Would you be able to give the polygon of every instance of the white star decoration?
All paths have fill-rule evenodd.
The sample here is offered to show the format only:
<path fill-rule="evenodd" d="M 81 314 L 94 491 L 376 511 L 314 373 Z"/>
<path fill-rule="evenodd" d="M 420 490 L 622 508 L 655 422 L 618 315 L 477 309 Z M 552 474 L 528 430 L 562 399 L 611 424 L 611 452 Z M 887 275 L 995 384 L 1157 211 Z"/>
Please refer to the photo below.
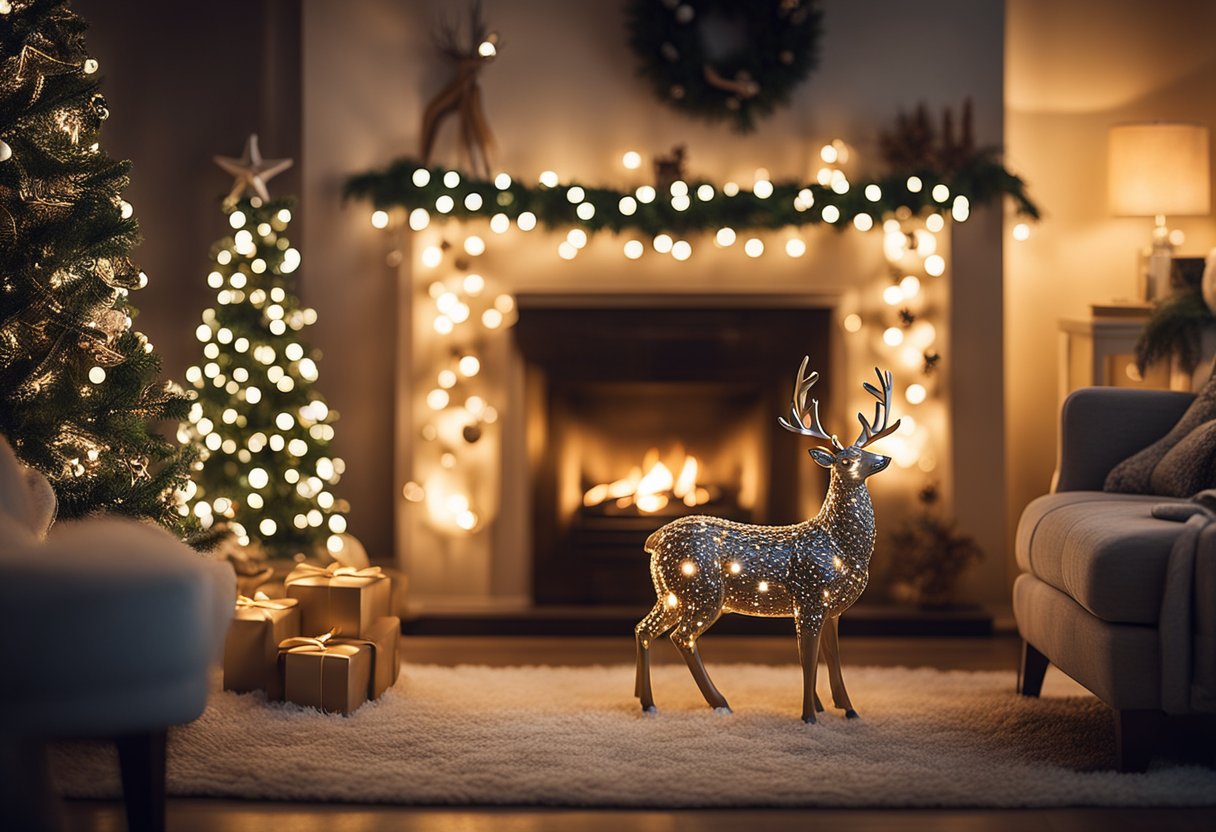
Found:
<path fill-rule="evenodd" d="M 266 184 L 271 178 L 289 168 L 294 162 L 290 159 L 263 159 L 258 146 L 257 134 L 251 134 L 246 143 L 243 156 L 239 158 L 217 156 L 213 159 L 222 169 L 235 177 L 234 184 L 225 202 L 236 202 L 250 187 L 264 202 L 269 200 Z"/>

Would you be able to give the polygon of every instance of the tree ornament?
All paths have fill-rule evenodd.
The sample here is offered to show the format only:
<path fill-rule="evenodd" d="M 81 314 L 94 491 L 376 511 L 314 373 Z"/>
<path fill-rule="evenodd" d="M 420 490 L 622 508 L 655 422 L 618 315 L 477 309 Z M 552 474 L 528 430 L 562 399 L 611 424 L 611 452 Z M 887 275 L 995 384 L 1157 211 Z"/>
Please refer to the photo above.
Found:
<path fill-rule="evenodd" d="M 467 443 L 474 444 L 479 441 L 482 436 L 482 429 L 480 425 L 476 424 L 471 424 L 465 426 L 462 430 L 462 436 Z"/>
<path fill-rule="evenodd" d="M 424 163 L 429 163 L 439 127 L 448 116 L 456 114 L 460 124 L 461 146 L 471 170 L 486 178 L 490 177 L 496 148 L 483 107 L 479 80 L 480 70 L 497 56 L 498 34 L 487 31 L 481 16 L 480 0 L 472 5 L 469 22 L 469 38 L 465 44 L 459 43 L 454 26 L 448 25 L 440 31 L 437 45 L 440 51 L 455 63 L 455 76 L 428 104 L 423 114 L 420 155 Z"/>
<path fill-rule="evenodd" d="M 230 206 L 234 204 L 250 190 L 265 202 L 270 200 L 266 185 L 270 179 L 291 167 L 293 159 L 263 159 L 258 146 L 258 136 L 252 133 L 247 140 L 242 158 L 214 156 L 215 163 L 235 178 L 233 185 L 225 200 L 225 204 Z"/>
<path fill-rule="evenodd" d="M 2 140 L 0 140 L 0 162 L 6 161 L 12 157 L 12 147 Z"/>
<path fill-rule="evenodd" d="M 645 541 L 657 598 L 654 607 L 635 629 L 637 648 L 636 694 L 645 712 L 655 711 L 650 679 L 649 650 L 652 641 L 668 631 L 706 700 L 715 710 L 730 712 L 728 702 L 709 679 L 696 642 L 723 613 L 794 618 L 803 675 L 802 720 L 812 724 L 822 706 L 814 690 L 820 652 L 828 666 L 834 703 L 850 718 L 857 716 L 844 685 L 839 662 L 838 619 L 864 591 L 875 538 L 875 520 L 866 478 L 885 469 L 892 460 L 863 449 L 898 430 L 900 421 L 889 424 L 892 375 L 875 369 L 880 387 L 865 382 L 863 388 L 877 399 L 873 422 L 860 413 L 861 432 L 847 448 L 820 425 L 818 401 L 806 399 L 819 374 L 807 371 L 809 357 L 804 359 L 796 377 L 789 421 L 778 419 L 784 429 L 831 443 L 808 451 L 816 463 L 832 472 L 823 507 L 814 519 L 790 526 L 749 525 L 707 516 L 687 516 L 661 527 Z"/>
<path fill-rule="evenodd" d="M 638 61 L 638 72 L 650 81 L 658 98 L 676 109 L 713 121 L 727 121 L 740 133 L 754 129 L 756 120 L 788 102 L 793 89 L 807 77 L 817 64 L 821 14 L 812 0 L 793 2 L 786 0 L 758 0 L 746 4 L 730 0 L 693 0 L 655 4 L 652 0 L 632 0 L 628 6 L 629 44 Z"/>

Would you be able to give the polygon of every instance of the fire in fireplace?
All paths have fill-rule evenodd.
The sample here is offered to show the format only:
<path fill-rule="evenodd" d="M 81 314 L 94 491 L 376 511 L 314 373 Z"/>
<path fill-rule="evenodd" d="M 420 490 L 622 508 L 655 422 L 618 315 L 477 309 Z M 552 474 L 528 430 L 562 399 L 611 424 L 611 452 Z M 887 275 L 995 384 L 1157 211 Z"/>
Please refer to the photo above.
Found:
<path fill-rule="evenodd" d="M 525 365 L 525 394 L 532 510 L 533 592 L 537 604 L 648 604 L 653 592 L 646 577 L 644 541 L 660 525 L 683 514 L 708 513 L 744 522 L 789 523 L 802 520 L 799 466 L 818 472 L 776 424 L 788 403 L 790 362 L 809 352 L 820 367 L 828 364 L 830 310 L 819 307 L 771 308 L 772 300 L 731 299 L 729 306 L 693 306 L 692 299 L 528 296 L 518 297 L 519 321 L 513 333 Z"/>

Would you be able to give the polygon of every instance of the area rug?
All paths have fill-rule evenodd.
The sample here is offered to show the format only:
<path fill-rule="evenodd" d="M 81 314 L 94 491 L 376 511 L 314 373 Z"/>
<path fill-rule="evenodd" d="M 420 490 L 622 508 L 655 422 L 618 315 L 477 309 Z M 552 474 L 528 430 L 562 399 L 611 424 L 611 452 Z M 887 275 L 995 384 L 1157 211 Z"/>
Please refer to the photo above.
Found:
<path fill-rule="evenodd" d="M 711 671 L 736 712 L 725 716 L 708 710 L 683 666 L 658 666 L 653 673 L 658 715 L 644 716 L 632 696 L 633 670 L 627 666 L 561 667 L 406 666 L 395 688 L 347 718 L 268 701 L 261 694 L 214 693 L 202 718 L 170 733 L 168 787 L 172 795 L 412 804 L 519 805 L 622 807 L 957 807 L 1192 806 L 1216 804 L 1216 770 L 1163 760 L 1142 775 L 1113 773 L 1114 738 L 1110 713 L 1092 697 L 1023 698 L 1014 694 L 1012 673 L 846 667 L 846 683 L 862 718 L 850 721 L 831 710 L 814 726 L 799 721 L 800 676 L 796 666 L 712 666 Z M 55 748 L 53 763 L 64 794 L 80 797 L 118 796 L 117 761 L 110 745 L 80 743 Z"/>

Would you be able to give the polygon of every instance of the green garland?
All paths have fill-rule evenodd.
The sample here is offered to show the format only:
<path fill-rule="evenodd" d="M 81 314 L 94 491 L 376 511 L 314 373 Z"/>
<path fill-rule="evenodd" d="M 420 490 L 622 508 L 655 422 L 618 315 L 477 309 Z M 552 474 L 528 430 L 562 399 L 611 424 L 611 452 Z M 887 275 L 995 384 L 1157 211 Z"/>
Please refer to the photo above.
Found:
<path fill-rule="evenodd" d="M 754 130 L 756 119 L 770 114 L 778 105 L 787 104 L 792 90 L 817 66 L 821 16 L 813 0 L 662 0 L 632 0 L 627 11 L 630 47 L 638 59 L 638 73 L 649 81 L 659 100 L 678 110 L 712 121 L 729 120 L 738 132 Z M 706 43 L 706 28 L 733 29 L 741 41 L 727 54 L 711 55 Z"/>
<path fill-rule="evenodd" d="M 832 205 L 840 213 L 833 225 L 840 230 L 851 225 L 856 216 L 868 214 L 877 225 L 887 216 L 917 215 L 927 208 L 948 213 L 955 196 L 965 196 L 972 207 L 990 203 L 1007 194 L 1013 199 L 1018 213 L 1037 220 L 1040 211 L 1027 195 L 1024 181 L 1003 168 L 994 149 L 976 153 L 967 163 L 949 174 L 925 169 L 916 174 L 923 184 L 919 190 L 910 190 L 908 174 L 888 175 L 875 180 L 852 184 L 847 192 L 839 195 L 825 186 L 787 181 L 774 183 L 772 194 L 765 199 L 745 189 L 730 197 L 721 188 L 703 180 L 688 180 L 689 204 L 686 210 L 677 210 L 670 195 L 661 193 L 650 203 L 636 202 L 635 192 L 568 182 L 553 187 L 527 185 L 513 180 L 500 189 L 494 182 L 462 177 L 452 186 L 444 185 L 445 174 L 453 173 L 441 167 L 427 167 L 412 158 L 397 160 L 384 169 L 357 175 L 347 181 L 345 196 L 369 200 L 376 209 L 424 209 L 434 217 L 461 219 L 488 218 L 501 213 L 514 221 L 527 211 L 535 216 L 538 225 L 553 231 L 578 226 L 590 233 L 632 231 L 651 236 L 661 233 L 692 234 L 730 227 L 740 232 L 824 224 L 824 209 Z M 936 202 L 931 194 L 935 184 L 944 184 L 950 192 L 945 202 Z M 437 200 L 449 196 L 454 204 L 449 212 L 437 212 Z M 595 212 L 586 220 L 576 213 L 581 203 L 589 203 Z M 633 198 L 637 209 L 631 214 L 621 212 L 621 201 Z M 713 189 L 713 196 L 705 201 L 696 195 L 703 184 Z M 877 185 L 881 193 L 874 201 L 865 195 L 869 184 Z M 809 192 L 812 200 L 809 208 L 800 196 Z"/>

